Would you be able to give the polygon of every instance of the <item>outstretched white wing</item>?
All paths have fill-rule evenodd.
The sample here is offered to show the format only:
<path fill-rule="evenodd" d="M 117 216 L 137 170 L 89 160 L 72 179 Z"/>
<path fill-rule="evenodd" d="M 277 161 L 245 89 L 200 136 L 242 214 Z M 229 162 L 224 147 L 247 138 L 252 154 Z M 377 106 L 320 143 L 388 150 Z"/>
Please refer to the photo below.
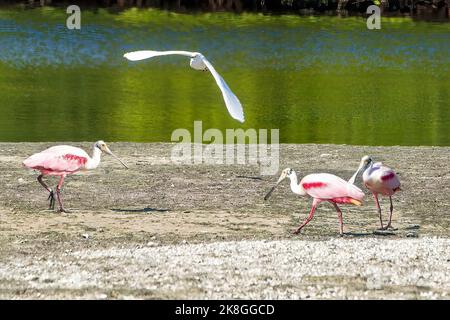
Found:
<path fill-rule="evenodd" d="M 156 56 L 171 55 L 181 55 L 191 57 L 196 54 L 195 53 L 186 51 L 157 51 L 147 50 L 143 50 L 141 51 L 137 51 L 125 53 L 124 56 L 127 59 L 131 61 L 136 61 L 151 58 Z"/>
<path fill-rule="evenodd" d="M 202 55 L 202 60 L 209 70 L 213 76 L 223 95 L 224 100 L 227 108 L 231 116 L 235 119 L 241 122 L 244 122 L 244 118 L 243 109 L 241 104 L 238 98 L 234 94 L 228 86 L 224 80 L 217 72 L 208 60 Z"/>

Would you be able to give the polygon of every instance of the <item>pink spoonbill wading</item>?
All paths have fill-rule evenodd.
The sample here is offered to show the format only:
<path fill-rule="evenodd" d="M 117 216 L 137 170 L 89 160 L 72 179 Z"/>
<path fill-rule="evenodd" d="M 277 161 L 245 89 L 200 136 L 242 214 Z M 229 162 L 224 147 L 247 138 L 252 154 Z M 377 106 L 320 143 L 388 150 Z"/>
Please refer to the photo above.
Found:
<path fill-rule="evenodd" d="M 293 233 L 298 234 L 304 226 L 312 220 L 315 211 L 320 202 L 326 201 L 331 203 L 335 208 L 338 214 L 339 222 L 339 229 L 340 235 L 343 235 L 343 224 L 342 213 L 337 204 L 351 204 L 361 206 L 364 194 L 359 188 L 332 174 L 324 173 L 310 174 L 301 179 L 300 184 L 294 170 L 287 168 L 282 171 L 282 172 L 280 177 L 277 182 L 266 195 L 263 199 L 267 200 L 278 185 L 288 176 L 290 180 L 290 185 L 292 192 L 301 196 L 309 196 L 313 198 L 312 206 L 309 215 L 306 219 Z"/>
<path fill-rule="evenodd" d="M 54 191 L 41 179 L 46 175 L 59 176 L 60 180 L 56 188 L 56 194 L 59 206 L 59 212 L 69 212 L 64 209 L 60 192 L 66 176 L 81 171 L 96 169 L 100 163 L 102 151 L 114 157 L 126 168 L 128 168 L 118 157 L 113 154 L 104 141 L 100 140 L 95 143 L 93 147 L 92 158 L 82 149 L 75 147 L 66 145 L 62 145 L 51 147 L 41 152 L 34 154 L 22 162 L 28 168 L 40 171 L 41 174 L 37 177 L 38 182 L 49 192 L 50 209 L 54 209 L 55 202 Z"/>
<path fill-rule="evenodd" d="M 373 193 L 374 198 L 378 211 L 382 231 L 393 227 L 391 225 L 393 210 L 392 195 L 398 191 L 400 191 L 400 182 L 398 177 L 394 170 L 384 165 L 380 162 L 374 163 L 372 159 L 368 156 L 364 156 L 361 160 L 359 168 L 351 178 L 350 177 L 349 183 L 354 184 L 356 178 L 360 172 L 363 172 L 362 178 L 365 186 Z M 378 198 L 379 194 L 386 196 L 389 196 L 390 202 L 390 212 L 388 224 L 384 227 L 383 225 L 381 209 Z"/>

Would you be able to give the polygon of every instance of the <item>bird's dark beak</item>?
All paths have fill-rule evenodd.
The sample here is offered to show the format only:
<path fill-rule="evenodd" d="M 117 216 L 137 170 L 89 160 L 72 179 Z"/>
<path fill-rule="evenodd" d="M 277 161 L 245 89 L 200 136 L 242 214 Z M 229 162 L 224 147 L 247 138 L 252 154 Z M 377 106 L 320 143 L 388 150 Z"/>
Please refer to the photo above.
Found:
<path fill-rule="evenodd" d="M 264 200 L 267 200 L 271 195 L 275 189 L 278 184 L 274 186 L 273 186 L 266 195 L 265 194 Z"/>
<path fill-rule="evenodd" d="M 267 200 L 271 195 L 276 188 L 286 177 L 286 176 L 283 172 L 282 174 L 277 182 L 269 191 L 266 195 L 265 194 L 264 200 Z"/>

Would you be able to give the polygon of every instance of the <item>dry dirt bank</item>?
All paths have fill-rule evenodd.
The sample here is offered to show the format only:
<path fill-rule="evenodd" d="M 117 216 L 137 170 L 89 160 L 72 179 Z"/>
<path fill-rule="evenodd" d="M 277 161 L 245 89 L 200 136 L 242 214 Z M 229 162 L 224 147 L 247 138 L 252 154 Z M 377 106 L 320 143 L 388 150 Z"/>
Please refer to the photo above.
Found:
<path fill-rule="evenodd" d="M 155 256 L 164 248 L 177 251 L 187 259 L 195 250 L 211 250 L 209 259 L 235 259 L 232 255 L 227 258 L 223 241 L 232 241 L 231 250 L 238 250 L 240 246 L 260 248 L 254 264 L 265 250 L 272 254 L 271 247 L 287 254 L 291 248 L 310 248 L 316 244 L 330 251 L 329 240 L 346 243 L 360 251 L 366 242 L 379 248 L 396 247 L 395 242 L 416 251 L 433 245 L 438 246 L 418 258 L 420 265 L 393 259 L 390 263 L 409 263 L 403 271 L 425 272 L 428 263 L 437 267 L 449 253 L 447 239 L 450 235 L 449 195 L 450 187 L 450 148 L 420 147 L 375 147 L 335 145 L 281 145 L 280 169 L 290 166 L 301 176 L 315 172 L 330 172 L 348 179 L 357 167 L 361 156 L 367 154 L 394 167 L 401 178 L 403 191 L 395 196 L 394 226 L 399 229 L 390 235 L 374 235 L 373 231 L 378 227 L 378 219 L 371 196 L 367 195 L 364 207 L 343 207 L 346 237 L 338 240 L 338 220 L 332 207 L 326 204 L 320 206 L 314 219 L 299 236 L 290 233 L 308 213 L 311 200 L 299 198 L 290 192 L 287 181 L 264 203 L 263 196 L 276 180 L 275 176 L 260 176 L 258 166 L 192 165 L 175 165 L 170 162 L 171 144 L 113 143 L 109 146 L 131 167 L 127 171 L 110 157 L 105 156 L 99 168 L 87 174 L 67 177 L 64 192 L 65 203 L 72 213 L 58 214 L 47 210 L 46 195 L 36 180 L 36 174 L 22 169 L 21 162 L 25 157 L 56 143 L 0 143 L 0 167 L 3 190 L 0 194 L 0 296 L 5 297 L 91 297 L 104 291 L 110 297 L 221 297 L 204 286 L 199 289 L 191 284 L 211 277 L 215 267 L 205 268 L 199 280 L 192 280 L 189 273 L 182 289 L 176 287 L 160 291 L 147 288 L 170 286 L 171 274 L 163 275 L 161 281 L 143 272 L 145 287 L 130 286 L 128 282 L 126 255 L 122 259 L 108 261 L 85 258 L 83 265 L 101 278 L 88 285 L 78 287 L 65 284 L 64 278 L 45 280 L 45 273 L 51 274 L 52 265 L 36 262 L 50 257 L 62 267 L 79 259 L 75 252 L 95 255 L 123 250 L 137 250 L 136 254 Z M 281 297 L 321 296 L 319 288 L 345 281 L 347 296 L 368 296 L 363 289 L 365 276 L 346 278 L 325 269 L 318 279 L 309 270 L 301 273 L 296 284 L 284 277 L 275 291 Z M 369 296 L 405 292 L 406 297 L 425 297 L 428 291 L 436 297 L 448 294 L 448 279 L 435 280 L 422 284 L 408 280 L 395 289 L 369 288 Z M 111 263 L 118 263 L 123 270 L 119 275 L 103 271 Z M 272 294 L 266 290 L 253 292 L 249 297 L 268 297 Z M 149 269 L 166 268 L 162 257 L 151 260 L 161 264 Z M 385 262 L 381 256 L 373 263 L 384 270 Z M 72 143 L 89 150 L 91 143 Z M 386 216 L 389 202 L 382 199 L 382 205 Z M 267 270 L 275 270 L 274 261 L 268 261 Z M 35 285 L 33 281 L 48 281 L 48 286 Z M 345 263 L 346 257 L 336 256 L 336 263 Z M 315 289 L 305 289 L 305 284 L 311 284 Z"/>

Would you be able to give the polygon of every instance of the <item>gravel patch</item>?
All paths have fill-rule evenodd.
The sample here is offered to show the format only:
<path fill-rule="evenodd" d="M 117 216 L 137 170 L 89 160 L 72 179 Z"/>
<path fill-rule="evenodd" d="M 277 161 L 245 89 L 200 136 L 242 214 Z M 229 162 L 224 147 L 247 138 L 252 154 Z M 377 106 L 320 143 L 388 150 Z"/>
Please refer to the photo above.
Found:
<path fill-rule="evenodd" d="M 405 299 L 448 299 L 450 295 L 450 239 L 432 237 L 417 239 L 334 239 L 323 241 L 282 240 L 278 241 L 241 241 L 155 246 L 154 242 L 143 246 L 86 250 L 51 254 L 47 256 L 31 256 L 0 263 L 1 298 L 13 298 L 12 292 L 22 292 L 23 297 L 37 297 L 44 292 L 47 298 L 63 298 L 69 296 L 78 298 L 148 298 L 217 299 L 315 299 L 319 298 L 334 299 L 386 298 Z"/>

